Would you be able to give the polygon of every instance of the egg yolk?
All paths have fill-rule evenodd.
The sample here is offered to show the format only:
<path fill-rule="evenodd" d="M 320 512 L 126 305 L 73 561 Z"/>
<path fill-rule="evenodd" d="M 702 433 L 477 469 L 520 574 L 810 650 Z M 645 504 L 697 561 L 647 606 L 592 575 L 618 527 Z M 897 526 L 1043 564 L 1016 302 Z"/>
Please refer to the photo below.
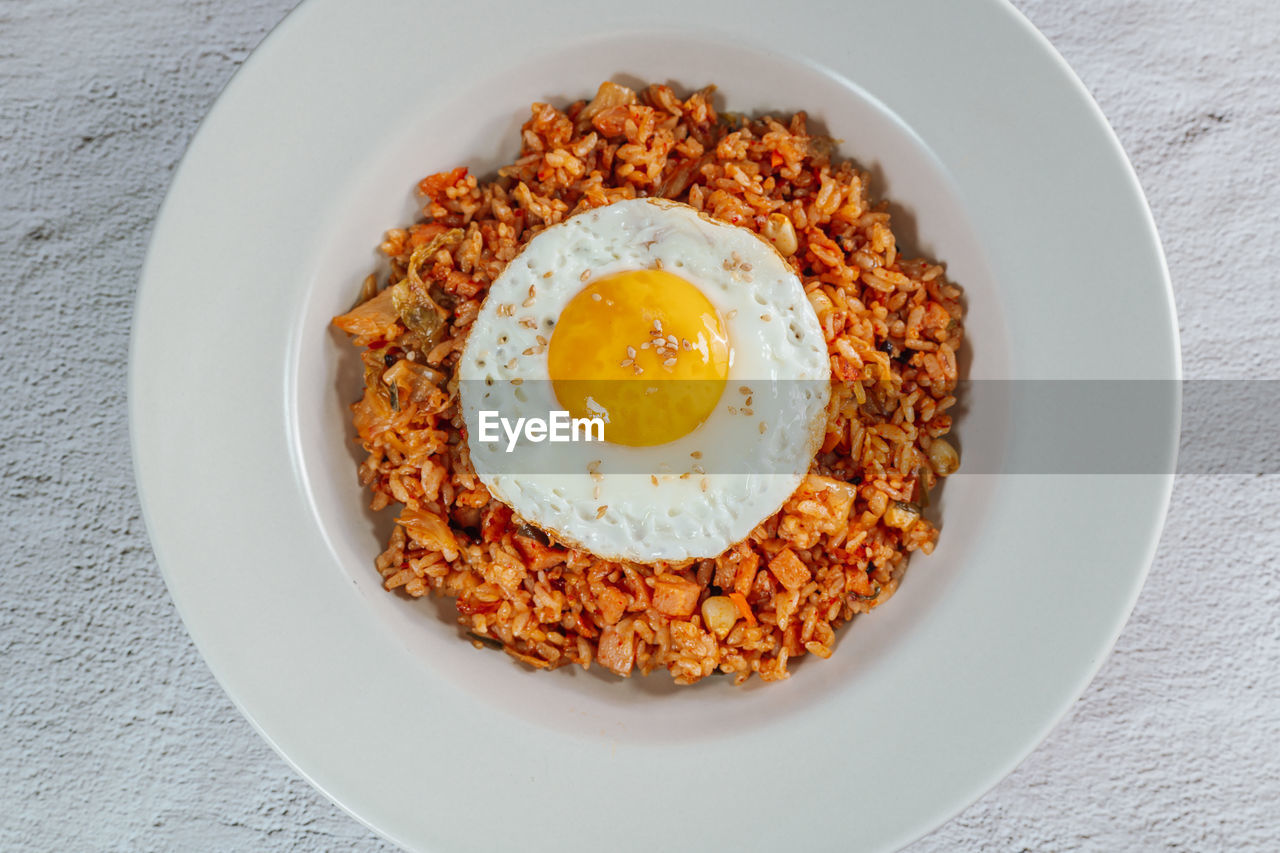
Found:
<path fill-rule="evenodd" d="M 549 373 L 559 403 L 575 418 L 602 417 L 605 421 L 604 437 L 609 442 L 631 446 L 653 446 L 673 441 L 697 428 L 714 411 L 726 384 L 732 354 L 721 315 L 695 285 L 669 272 L 654 269 L 620 272 L 593 281 L 565 305 L 548 344 Z"/>

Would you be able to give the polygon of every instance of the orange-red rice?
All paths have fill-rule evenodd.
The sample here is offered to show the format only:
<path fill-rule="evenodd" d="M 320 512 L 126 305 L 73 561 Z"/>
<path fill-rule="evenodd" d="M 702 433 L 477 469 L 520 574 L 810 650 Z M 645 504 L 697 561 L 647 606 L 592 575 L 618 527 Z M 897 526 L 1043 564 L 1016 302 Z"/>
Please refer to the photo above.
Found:
<path fill-rule="evenodd" d="M 910 551 L 932 552 L 938 531 L 919 511 L 940 474 L 950 473 L 955 454 L 942 437 L 950 430 L 962 323 L 960 292 L 931 261 L 900 256 L 887 211 L 866 199 L 867 176 L 848 162 L 831 162 L 831 141 L 808 134 L 805 115 L 753 120 L 717 115 L 708 88 L 681 101 L 669 87 L 653 85 L 639 93 L 605 82 L 594 99 L 561 109 L 537 102 L 521 132 L 521 155 L 488 181 L 459 168 L 422 179 L 423 221 L 388 233 L 380 248 L 390 261 L 390 284 L 406 279 L 441 306 L 446 323 L 426 338 L 407 329 L 370 277 L 362 306 L 335 320 L 363 350 L 366 380 L 363 398 L 353 406 L 355 427 L 368 456 L 358 469 L 375 509 L 401 504 L 397 525 L 376 565 L 386 588 L 417 598 L 433 590 L 456 599 L 459 621 L 473 637 L 497 643 L 518 660 L 541 669 L 596 660 L 620 674 L 666 667 L 678 683 L 692 683 L 718 670 L 744 682 L 753 671 L 766 680 L 786 678 L 790 661 L 807 653 L 829 657 L 840 624 L 887 601 L 895 592 Z M 577 211 L 636 196 L 676 198 L 721 220 L 757 231 L 788 257 L 804 284 L 832 355 L 833 393 L 824 445 L 804 483 L 779 512 L 720 557 L 677 565 L 613 563 L 551 542 L 488 495 L 467 460 L 451 370 L 490 283 L 533 234 Z"/>

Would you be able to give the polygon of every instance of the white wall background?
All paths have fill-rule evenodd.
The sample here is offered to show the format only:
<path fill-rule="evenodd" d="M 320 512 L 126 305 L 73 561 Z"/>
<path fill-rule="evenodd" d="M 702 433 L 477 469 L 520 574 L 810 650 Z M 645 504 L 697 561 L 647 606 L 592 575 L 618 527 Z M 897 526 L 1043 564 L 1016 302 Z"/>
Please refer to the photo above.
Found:
<path fill-rule="evenodd" d="M 170 0 L 131 4 L 61 0 L 6 0 L 0 7 L 0 354 L 0 475 L 4 478 L 0 594 L 0 849 L 277 850 L 390 849 L 297 778 L 234 710 L 191 645 L 161 583 L 143 529 L 130 469 L 125 408 L 127 344 L 135 282 L 152 219 L 184 147 L 221 87 L 294 0 Z M 1010 778 L 910 851 L 1027 850 L 1278 850 L 1280 838 L 1280 477 L 1180 477 L 1158 557 L 1134 615 L 1097 679 L 1045 743 Z M 1280 5 L 1266 0 L 1017 1 L 1092 89 L 1135 164 L 1163 236 L 1176 290 L 1188 377 L 1280 379 L 1276 348 L 1280 292 Z"/>

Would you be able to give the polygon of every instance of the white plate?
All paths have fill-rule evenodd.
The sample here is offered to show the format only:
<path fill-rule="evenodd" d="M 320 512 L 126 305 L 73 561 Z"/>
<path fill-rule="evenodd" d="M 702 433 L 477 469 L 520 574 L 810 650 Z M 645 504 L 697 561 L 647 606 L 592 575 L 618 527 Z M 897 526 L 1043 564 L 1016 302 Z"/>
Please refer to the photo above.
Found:
<path fill-rule="evenodd" d="M 371 565 L 388 522 L 371 515 L 355 478 L 347 408 L 360 383 L 346 344 L 326 323 L 349 305 L 385 228 L 410 220 L 416 180 L 462 162 L 483 173 L 513 155 L 529 102 L 589 96 L 601 79 L 673 81 L 687 90 L 714 81 L 733 111 L 808 109 L 874 177 L 908 246 L 942 260 L 968 293 L 969 376 L 988 378 L 1176 378 L 1180 372 L 1172 298 L 1157 236 L 1132 170 L 1093 101 L 1044 39 L 1005 3 L 601 3 L 591 0 L 512 5 L 307 1 L 267 38 L 223 93 L 189 148 L 156 224 L 135 312 L 130 405 L 136 470 L 152 541 L 172 595 L 215 676 L 267 739 L 317 787 L 375 829 L 409 848 L 426 850 L 779 849 L 830 844 L 889 850 L 936 826 L 1006 774 L 1046 733 L 1094 674 L 1130 611 L 1158 539 L 1172 476 L 954 476 L 943 491 L 941 544 L 933 556 L 916 558 L 896 599 L 843 630 L 833 659 L 801 662 L 790 682 L 737 690 L 717 679 L 676 691 L 664 675 L 624 682 L 575 670 L 535 674 L 460 639 L 447 603 L 410 603 L 384 592 Z M 969 455 L 984 442 L 996 455 L 1017 429 L 1008 406 L 976 389 L 958 433 Z M 1176 409 L 1152 440 L 1171 461 L 1178 431 Z"/>

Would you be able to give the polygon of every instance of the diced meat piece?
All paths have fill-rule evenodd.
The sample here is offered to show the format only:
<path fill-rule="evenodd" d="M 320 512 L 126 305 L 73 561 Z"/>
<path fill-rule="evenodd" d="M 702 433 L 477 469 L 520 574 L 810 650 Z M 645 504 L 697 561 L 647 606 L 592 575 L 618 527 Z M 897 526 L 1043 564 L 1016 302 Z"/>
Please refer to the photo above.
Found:
<path fill-rule="evenodd" d="M 598 597 L 602 620 L 605 625 L 615 625 L 626 610 L 627 602 L 627 596 L 612 586 L 605 586 Z"/>
<path fill-rule="evenodd" d="M 789 590 L 794 590 L 798 589 L 808 582 L 811 576 L 810 571 L 791 549 L 787 548 L 777 554 L 769 563 L 769 569 L 782 585 Z"/>
<path fill-rule="evenodd" d="M 701 590 L 696 584 L 674 575 L 659 575 L 653 588 L 653 606 L 665 615 L 673 617 L 686 617 L 692 615 L 696 607 Z"/>

